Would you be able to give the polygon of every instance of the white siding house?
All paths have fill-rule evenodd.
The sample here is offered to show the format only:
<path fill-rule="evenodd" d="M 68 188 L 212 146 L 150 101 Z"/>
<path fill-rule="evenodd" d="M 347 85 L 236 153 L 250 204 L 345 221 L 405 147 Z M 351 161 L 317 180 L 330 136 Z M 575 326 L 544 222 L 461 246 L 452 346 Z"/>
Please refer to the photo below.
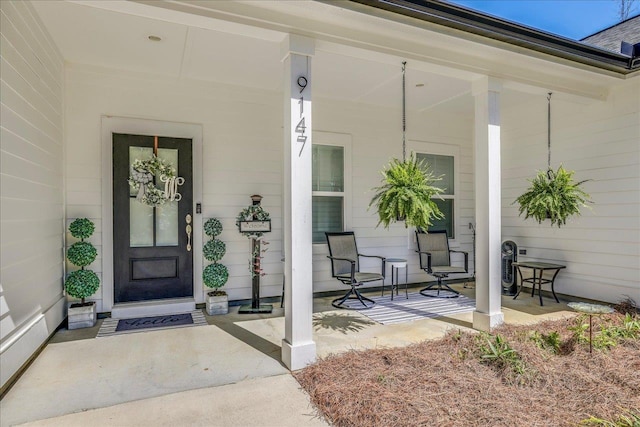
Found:
<path fill-rule="evenodd" d="M 0 323 L 0 376 L 3 386 L 16 371 L 38 349 L 65 318 L 66 310 L 63 292 L 65 199 L 64 182 L 64 102 L 65 94 L 63 57 L 30 3 L 19 2 L 1 2 L 1 50 L 2 54 L 1 75 L 1 168 Z"/>
<path fill-rule="evenodd" d="M 630 296 L 640 302 L 640 70 L 626 67 L 626 57 L 509 23 L 511 34 L 493 34 L 483 15 L 447 5 L 449 17 L 473 15 L 484 34 L 426 19 L 419 13 L 429 2 L 410 12 L 392 5 L 380 10 L 375 2 L 225 2 L 58 2 L 2 1 L 2 111 L 0 347 L 2 386 L 20 369 L 65 319 L 64 250 L 73 240 L 63 231 L 74 218 L 87 217 L 97 225 L 91 241 L 98 249 L 98 258 L 90 267 L 101 277 L 101 287 L 92 298 L 102 313 L 121 310 L 114 287 L 114 232 L 121 224 L 113 217 L 112 132 L 181 137 L 193 139 L 194 216 L 192 304 L 203 303 L 202 266 L 203 221 L 214 216 L 222 221 L 227 252 L 222 261 L 231 273 L 225 288 L 232 300 L 251 299 L 250 242 L 237 231 L 235 218 L 257 193 L 273 219 L 261 288 L 262 297 L 280 296 L 284 274 L 296 269 L 281 260 L 297 231 L 286 214 L 299 207 L 311 211 L 311 188 L 297 188 L 290 166 L 305 168 L 290 150 L 303 150 L 295 140 L 288 145 L 290 100 L 282 97 L 291 81 L 287 58 L 306 58 L 313 120 L 308 137 L 312 144 L 344 147 L 343 229 L 355 231 L 361 252 L 409 259 L 409 282 L 431 280 L 418 266 L 412 230 L 401 224 L 376 228 L 377 216 L 368 206 L 383 167 L 392 157 L 402 157 L 402 61 L 407 61 L 407 150 L 413 152 L 454 157 L 453 248 L 472 252 L 472 223 L 479 232 L 478 310 L 491 326 L 500 320 L 499 295 L 499 247 L 488 242 L 510 239 L 528 252 L 522 258 L 566 264 L 554 287 L 560 293 L 611 302 Z M 560 229 L 520 218 L 513 202 L 537 170 L 546 168 L 547 148 L 546 93 L 552 92 L 552 165 L 574 169 L 595 203 Z M 345 289 L 331 275 L 326 244 L 312 242 L 312 263 L 295 264 L 313 273 L 293 284 L 288 273 L 288 313 L 299 309 L 297 290 L 319 292 Z M 288 344 L 307 346 L 307 330 L 284 338 Z M 501 185 L 477 188 L 480 179 L 498 179 Z M 479 159 L 485 147 L 492 155 L 487 162 Z M 500 157 L 501 168 L 488 167 Z M 488 194 L 498 194 L 497 203 Z"/>

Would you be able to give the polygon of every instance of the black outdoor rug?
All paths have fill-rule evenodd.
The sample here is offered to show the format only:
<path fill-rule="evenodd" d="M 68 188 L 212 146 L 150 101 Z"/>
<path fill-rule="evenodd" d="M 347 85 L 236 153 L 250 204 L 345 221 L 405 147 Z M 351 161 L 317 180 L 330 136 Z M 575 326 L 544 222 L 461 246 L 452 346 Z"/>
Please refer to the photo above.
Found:
<path fill-rule="evenodd" d="M 96 337 L 102 337 L 120 334 L 146 331 L 208 325 L 203 313 L 200 309 L 191 312 L 185 313 L 155 316 L 123 319 L 116 319 L 108 318 L 104 320 Z"/>
<path fill-rule="evenodd" d="M 461 295 L 456 298 L 437 298 L 424 296 L 419 293 L 409 293 L 408 298 L 401 292 L 392 301 L 390 295 L 374 297 L 370 298 L 376 302 L 373 308 L 359 311 L 360 313 L 381 324 L 394 324 L 429 318 L 435 318 L 460 313 L 469 312 L 475 310 L 475 300 Z"/>

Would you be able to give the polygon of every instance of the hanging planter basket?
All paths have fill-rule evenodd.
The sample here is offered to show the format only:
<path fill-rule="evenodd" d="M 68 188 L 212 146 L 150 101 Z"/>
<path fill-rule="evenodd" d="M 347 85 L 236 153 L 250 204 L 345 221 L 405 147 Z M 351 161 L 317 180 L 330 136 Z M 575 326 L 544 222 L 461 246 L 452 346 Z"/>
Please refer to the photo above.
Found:
<path fill-rule="evenodd" d="M 591 203 L 590 195 L 580 187 L 586 180 L 577 182 L 573 180 L 574 171 L 567 171 L 561 165 L 556 172 L 549 168 L 546 172 L 540 171 L 534 178 L 529 181 L 531 185 L 526 192 L 517 198 L 514 202 L 519 204 L 519 215 L 525 214 L 525 219 L 532 217 L 540 223 L 549 218 L 551 225 L 563 226 L 571 215 L 580 215 L 580 208 L 587 207 L 587 203 Z"/>
<path fill-rule="evenodd" d="M 548 127 L 547 131 L 548 141 L 548 171 L 539 171 L 535 177 L 529 181 L 531 185 L 526 192 L 517 198 L 512 204 L 519 203 L 519 215 L 525 214 L 525 219 L 532 217 L 541 223 L 549 218 L 551 225 L 563 226 L 571 215 L 580 215 L 580 208 L 587 207 L 587 203 L 592 203 L 590 195 L 580 187 L 586 180 L 577 182 L 573 180 L 574 171 L 564 169 L 562 165 L 555 172 L 551 167 L 551 99 L 552 93 L 549 93 L 547 98 L 548 102 Z"/>
<path fill-rule="evenodd" d="M 375 193 L 368 207 L 375 206 L 377 210 L 379 219 L 378 226 L 382 224 L 385 228 L 402 218 L 406 227 L 413 226 L 427 230 L 434 219 L 441 219 L 443 215 L 432 198 L 442 193 L 443 189 L 432 185 L 440 179 L 427 170 L 422 161 L 418 161 L 413 153 L 405 162 L 394 158 L 387 167 L 381 171 L 383 185 L 374 188 Z"/>

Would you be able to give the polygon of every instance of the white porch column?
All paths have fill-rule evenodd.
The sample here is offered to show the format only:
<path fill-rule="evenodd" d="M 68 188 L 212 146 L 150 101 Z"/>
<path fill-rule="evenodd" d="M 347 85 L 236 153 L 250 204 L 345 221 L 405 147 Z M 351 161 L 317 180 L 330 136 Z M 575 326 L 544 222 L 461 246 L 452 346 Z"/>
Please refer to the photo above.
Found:
<path fill-rule="evenodd" d="M 311 61 L 315 51 L 315 43 L 313 39 L 291 34 L 282 43 L 282 55 L 284 66 L 284 179 L 285 185 L 284 194 L 285 302 L 285 336 L 282 342 L 282 361 L 291 370 L 301 369 L 316 360 L 316 347 L 312 334 L 313 291 L 312 246 L 312 90 Z"/>
<path fill-rule="evenodd" d="M 500 93 L 502 85 L 500 80 L 488 76 L 473 82 L 473 93 L 475 101 L 475 204 L 476 226 L 476 310 L 473 314 L 473 327 L 479 330 L 488 331 L 504 322 L 504 316 L 501 310 L 501 184 L 500 127 Z"/>

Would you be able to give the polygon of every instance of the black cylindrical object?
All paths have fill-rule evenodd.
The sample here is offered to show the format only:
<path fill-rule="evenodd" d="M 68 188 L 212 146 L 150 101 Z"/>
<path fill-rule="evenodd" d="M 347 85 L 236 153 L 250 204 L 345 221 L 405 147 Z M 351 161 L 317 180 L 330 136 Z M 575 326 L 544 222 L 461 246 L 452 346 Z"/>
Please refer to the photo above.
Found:
<path fill-rule="evenodd" d="M 501 271 L 502 283 L 502 294 L 512 296 L 516 294 L 517 290 L 517 286 L 516 267 L 512 264 L 517 261 L 517 246 L 515 242 L 509 240 L 502 242 L 501 251 L 501 263 L 502 267 Z"/>

